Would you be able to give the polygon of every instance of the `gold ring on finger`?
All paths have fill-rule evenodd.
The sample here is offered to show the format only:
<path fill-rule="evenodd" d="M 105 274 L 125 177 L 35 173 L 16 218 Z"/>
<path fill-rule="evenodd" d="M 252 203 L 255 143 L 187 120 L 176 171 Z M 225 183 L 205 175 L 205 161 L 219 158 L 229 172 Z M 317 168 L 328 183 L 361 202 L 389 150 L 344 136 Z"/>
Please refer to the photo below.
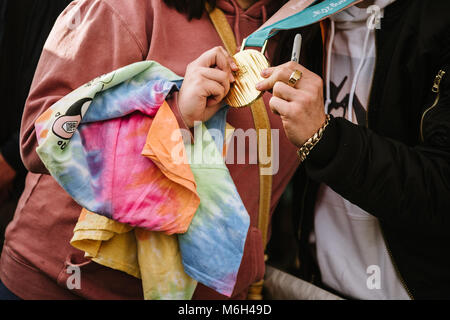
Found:
<path fill-rule="evenodd" d="M 292 87 L 294 87 L 299 80 L 300 80 L 302 76 L 302 72 L 299 70 L 294 70 L 289 79 L 288 84 Z"/>

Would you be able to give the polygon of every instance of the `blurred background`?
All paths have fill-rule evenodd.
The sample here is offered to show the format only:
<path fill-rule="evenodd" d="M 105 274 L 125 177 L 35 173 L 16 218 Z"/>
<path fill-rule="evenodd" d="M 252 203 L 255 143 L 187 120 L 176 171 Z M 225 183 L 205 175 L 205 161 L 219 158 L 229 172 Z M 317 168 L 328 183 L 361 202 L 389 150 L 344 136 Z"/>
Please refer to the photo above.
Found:
<path fill-rule="evenodd" d="M 3 245 L 5 228 L 13 216 L 19 198 L 23 190 L 26 171 L 20 159 L 19 144 L 19 137 L 20 123 L 24 106 L 41 52 L 48 35 L 57 17 L 71 1 L 67 0 L 0 0 L 0 104 L 1 108 L 0 123 L 0 250 Z"/>

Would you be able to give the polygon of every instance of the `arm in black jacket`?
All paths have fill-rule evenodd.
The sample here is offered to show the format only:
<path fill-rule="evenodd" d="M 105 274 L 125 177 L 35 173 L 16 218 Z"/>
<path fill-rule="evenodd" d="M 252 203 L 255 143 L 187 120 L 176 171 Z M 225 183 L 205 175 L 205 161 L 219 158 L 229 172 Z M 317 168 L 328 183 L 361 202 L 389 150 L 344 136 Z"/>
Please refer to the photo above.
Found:
<path fill-rule="evenodd" d="M 325 183 L 340 195 L 386 223 L 401 224 L 406 227 L 428 226 L 437 231 L 448 232 L 450 225 L 450 61 L 450 54 L 445 54 L 442 63 L 447 73 L 441 83 L 439 101 L 425 116 L 423 124 L 423 141 L 412 147 L 400 142 L 384 137 L 365 127 L 355 125 L 342 118 L 333 118 L 326 130 L 322 139 L 311 152 L 305 163 L 306 172 L 314 180 Z"/>

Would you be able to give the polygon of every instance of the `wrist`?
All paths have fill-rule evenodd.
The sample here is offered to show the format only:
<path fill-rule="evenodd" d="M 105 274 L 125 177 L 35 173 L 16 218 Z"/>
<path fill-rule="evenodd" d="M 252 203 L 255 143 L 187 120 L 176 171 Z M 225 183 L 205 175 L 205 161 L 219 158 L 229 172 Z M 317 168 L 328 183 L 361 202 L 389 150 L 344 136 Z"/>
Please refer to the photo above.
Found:
<path fill-rule="evenodd" d="M 326 116 L 325 114 L 325 119 L 321 127 L 307 140 L 301 145 L 297 151 L 297 155 L 299 156 L 301 162 L 305 161 L 311 151 L 322 138 L 323 134 L 325 130 L 329 124 L 331 117 L 328 113 Z"/>
<path fill-rule="evenodd" d="M 195 121 L 186 111 L 182 102 L 179 102 L 177 106 L 179 112 L 179 116 L 181 121 L 186 128 L 190 129 L 194 127 L 194 123 Z"/>
<path fill-rule="evenodd" d="M 176 118 L 180 128 L 185 129 L 189 129 L 193 126 L 190 126 L 188 121 L 186 121 L 186 117 L 185 116 L 182 112 L 180 107 L 179 98 L 179 92 L 174 92 L 171 96 L 167 98 L 167 102 L 169 105 Z"/>

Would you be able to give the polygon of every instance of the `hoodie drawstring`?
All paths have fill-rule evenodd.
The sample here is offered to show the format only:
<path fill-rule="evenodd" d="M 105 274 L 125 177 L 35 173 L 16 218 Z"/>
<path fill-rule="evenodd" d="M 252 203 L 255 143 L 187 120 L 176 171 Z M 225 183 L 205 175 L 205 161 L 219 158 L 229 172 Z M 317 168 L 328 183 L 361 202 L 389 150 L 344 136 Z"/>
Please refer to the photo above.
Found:
<path fill-rule="evenodd" d="M 363 45 L 361 61 L 357 69 L 353 80 L 349 97 L 348 108 L 348 120 L 353 123 L 353 105 L 354 97 L 356 93 L 356 89 L 358 82 L 359 77 L 366 60 L 368 52 L 369 37 L 372 31 L 376 30 L 375 29 L 376 22 L 378 22 L 381 16 L 381 11 L 375 11 L 367 18 L 367 33 L 366 33 Z M 325 112 L 328 113 L 328 107 L 331 102 L 330 85 L 331 64 L 332 52 L 332 48 L 335 36 L 335 22 L 331 19 L 331 32 L 327 55 L 326 87 L 326 95 Z"/>
<path fill-rule="evenodd" d="M 330 37 L 328 45 L 327 54 L 326 78 L 326 96 L 325 109 L 325 113 L 328 113 L 328 108 L 332 101 L 331 102 L 330 84 L 331 64 L 332 50 L 332 46 L 334 41 L 335 33 L 335 23 L 332 19 L 331 22 L 331 30 Z"/>

